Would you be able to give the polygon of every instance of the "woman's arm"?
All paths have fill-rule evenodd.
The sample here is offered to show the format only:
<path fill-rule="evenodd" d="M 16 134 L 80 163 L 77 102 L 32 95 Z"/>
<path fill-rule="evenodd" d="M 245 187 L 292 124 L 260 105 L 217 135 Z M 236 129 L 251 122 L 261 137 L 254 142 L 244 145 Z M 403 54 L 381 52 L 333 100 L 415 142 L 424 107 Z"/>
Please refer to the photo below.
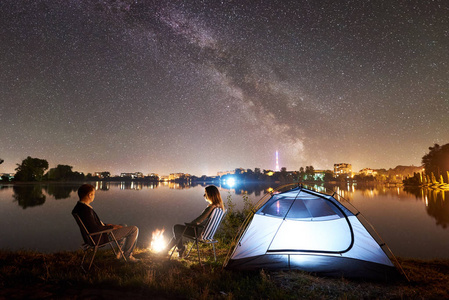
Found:
<path fill-rule="evenodd" d="M 192 223 L 197 224 L 197 225 L 201 223 L 207 219 L 210 215 L 215 207 L 216 206 L 210 205 L 202 212 L 203 213 L 191 222 Z"/>

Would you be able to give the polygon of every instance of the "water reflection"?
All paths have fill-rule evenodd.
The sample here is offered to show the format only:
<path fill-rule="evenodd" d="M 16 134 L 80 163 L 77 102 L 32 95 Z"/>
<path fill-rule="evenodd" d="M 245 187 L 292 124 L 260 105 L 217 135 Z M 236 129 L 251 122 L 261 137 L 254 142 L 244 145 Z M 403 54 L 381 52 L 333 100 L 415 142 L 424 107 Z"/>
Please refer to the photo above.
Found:
<path fill-rule="evenodd" d="M 449 191 L 418 188 L 413 189 L 398 187 L 350 185 L 342 184 L 344 185 L 306 185 L 307 188 L 311 188 L 318 191 L 331 194 L 335 193 L 351 203 L 356 193 L 360 194 L 365 198 L 376 198 L 384 196 L 391 196 L 398 200 L 410 201 L 410 195 L 425 205 L 427 214 L 436 220 L 435 224 L 446 229 L 449 225 L 449 196 Z M 14 201 L 17 201 L 18 205 L 25 209 L 25 208 L 43 205 L 46 200 L 46 196 L 43 191 L 57 200 L 69 198 L 72 193 L 76 193 L 78 186 L 49 184 L 47 185 L 12 185 Z M 211 183 L 197 183 L 193 184 L 170 182 L 137 182 L 133 181 L 115 182 L 98 181 L 93 183 L 97 190 L 108 191 L 115 187 L 121 190 L 135 190 L 137 191 L 147 189 L 153 190 L 161 187 L 178 190 L 193 188 L 199 186 L 205 187 Z M 270 192 L 273 188 L 277 188 L 279 184 L 271 183 L 257 183 L 247 184 L 236 184 L 230 187 L 225 184 L 215 184 L 223 190 L 236 195 L 251 195 L 256 202 L 264 195 Z M 0 186 L 1 190 L 11 188 L 11 185 Z"/>
<path fill-rule="evenodd" d="M 25 185 L 21 186 L 13 186 L 13 195 L 14 201 L 17 201 L 19 206 L 25 209 L 29 207 L 39 206 L 44 204 L 46 200 L 46 196 L 43 194 L 43 190 L 42 186 L 38 185 Z"/>
<path fill-rule="evenodd" d="M 275 188 L 278 184 L 268 183 L 250 183 L 236 184 L 231 187 L 225 184 L 221 184 L 216 182 L 201 182 L 197 183 L 179 182 L 150 182 L 128 181 L 116 182 L 98 181 L 93 184 L 97 190 L 108 191 L 112 188 L 116 188 L 117 187 L 121 190 L 132 190 L 155 189 L 159 187 L 168 187 L 169 189 L 182 190 L 187 189 L 194 188 L 198 186 L 205 187 L 211 184 L 214 184 L 219 187 L 223 189 L 230 190 L 234 192 L 238 195 L 247 194 L 253 194 L 257 197 L 261 196 L 265 193 L 271 188 Z"/>
<path fill-rule="evenodd" d="M 69 198 L 71 193 L 77 191 L 78 187 L 71 186 L 57 185 L 46 185 L 44 188 L 47 193 L 52 196 L 57 200 Z"/>
<path fill-rule="evenodd" d="M 330 193 L 331 190 L 341 197 L 349 201 L 351 201 L 356 192 L 360 193 L 363 197 L 370 198 L 375 198 L 381 196 L 393 196 L 400 199 L 409 199 L 408 195 L 405 191 L 403 187 L 396 186 L 390 187 L 382 185 L 376 186 L 366 186 L 360 185 L 353 184 L 349 185 L 336 185 L 324 188 L 325 187 L 318 187 L 317 189 L 318 191 Z"/>
<path fill-rule="evenodd" d="M 12 186 L 10 185 L 4 185 L 0 184 L 0 190 L 2 190 L 12 188 Z"/>
<path fill-rule="evenodd" d="M 415 196 L 417 199 L 422 200 L 426 207 L 426 211 L 428 215 L 433 217 L 436 221 L 436 225 L 446 228 L 449 224 L 449 191 L 434 189 L 412 188 L 405 188 L 404 191 Z"/>
<path fill-rule="evenodd" d="M 228 189 L 232 191 L 237 195 L 252 194 L 257 198 L 270 191 L 274 189 L 273 188 L 277 187 L 271 183 L 254 183 L 252 184 L 238 185 L 234 185 L 232 189 L 225 185 L 221 185 L 220 187 L 226 189 Z"/>

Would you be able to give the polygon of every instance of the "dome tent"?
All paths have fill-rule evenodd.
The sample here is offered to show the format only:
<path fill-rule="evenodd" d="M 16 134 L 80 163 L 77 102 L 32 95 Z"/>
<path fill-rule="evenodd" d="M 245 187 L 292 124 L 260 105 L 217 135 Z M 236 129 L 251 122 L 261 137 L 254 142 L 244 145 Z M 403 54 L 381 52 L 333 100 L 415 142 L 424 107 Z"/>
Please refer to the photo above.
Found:
<path fill-rule="evenodd" d="M 260 269 L 269 269 L 280 270 L 297 269 L 328 276 L 342 276 L 346 277 L 386 279 L 395 277 L 399 274 L 385 251 L 389 252 L 390 256 L 394 256 L 385 244 L 379 244 L 368 231 L 359 219 L 361 215 L 349 205 L 345 205 L 332 196 L 301 187 L 298 187 L 281 193 L 273 193 L 267 201 L 263 202 L 264 197 L 256 207 L 255 213 L 249 217 L 242 227 L 231 252 L 225 263 L 226 268 L 247 270 Z"/>

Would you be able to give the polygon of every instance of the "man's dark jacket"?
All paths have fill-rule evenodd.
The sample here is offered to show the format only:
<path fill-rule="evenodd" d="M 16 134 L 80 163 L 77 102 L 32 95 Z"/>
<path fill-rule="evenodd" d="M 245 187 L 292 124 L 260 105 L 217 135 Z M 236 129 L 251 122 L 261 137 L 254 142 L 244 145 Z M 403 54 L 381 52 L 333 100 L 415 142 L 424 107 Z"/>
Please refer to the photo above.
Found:
<path fill-rule="evenodd" d="M 72 211 L 72 214 L 77 214 L 83 222 L 89 233 L 97 232 L 112 228 L 111 226 L 103 225 L 99 218 L 93 209 L 89 206 L 79 201 L 78 201 L 76 205 Z M 101 243 L 105 243 L 109 241 L 107 234 L 101 234 L 102 238 Z M 96 243 L 101 235 L 97 235 L 92 237 Z M 83 235 L 84 241 L 88 243 L 87 237 Z"/>

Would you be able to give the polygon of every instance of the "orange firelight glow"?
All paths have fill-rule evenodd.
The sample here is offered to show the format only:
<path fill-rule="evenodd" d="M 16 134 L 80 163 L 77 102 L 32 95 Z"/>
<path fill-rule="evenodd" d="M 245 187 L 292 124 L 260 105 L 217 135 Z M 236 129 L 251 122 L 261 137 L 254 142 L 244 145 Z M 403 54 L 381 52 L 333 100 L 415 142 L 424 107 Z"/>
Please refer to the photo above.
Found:
<path fill-rule="evenodd" d="M 157 229 L 156 230 L 152 232 L 152 238 L 150 246 L 150 250 L 154 251 L 155 252 L 160 252 L 166 248 L 166 245 L 165 240 L 163 234 L 165 230 L 166 229 L 160 229 L 162 230 Z"/>

